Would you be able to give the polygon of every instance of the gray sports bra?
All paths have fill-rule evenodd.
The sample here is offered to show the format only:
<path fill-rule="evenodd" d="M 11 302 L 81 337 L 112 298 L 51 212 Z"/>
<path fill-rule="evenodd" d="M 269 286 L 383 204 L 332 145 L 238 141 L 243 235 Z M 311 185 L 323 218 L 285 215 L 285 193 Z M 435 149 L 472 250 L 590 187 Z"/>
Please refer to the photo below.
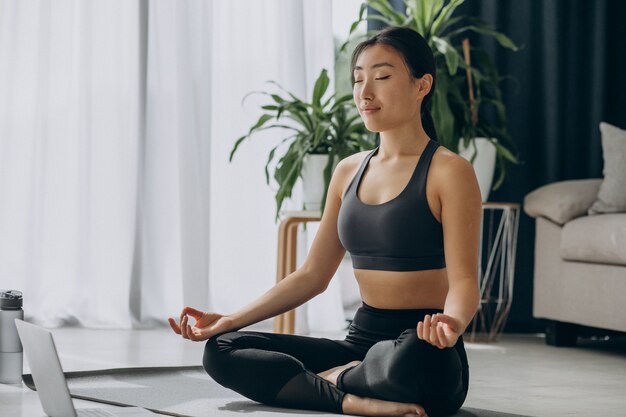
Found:
<path fill-rule="evenodd" d="M 432 157 L 439 144 L 430 138 L 406 187 L 396 198 L 381 204 L 374 205 L 362 203 L 357 195 L 362 177 L 372 156 L 378 152 L 379 146 L 366 156 L 356 174 L 345 192 L 338 216 L 338 232 L 341 243 L 351 255 L 353 267 L 359 269 L 398 271 L 410 271 L 445 268 L 445 263 L 442 226 L 433 215 L 428 205 L 426 197 L 426 180 Z"/>

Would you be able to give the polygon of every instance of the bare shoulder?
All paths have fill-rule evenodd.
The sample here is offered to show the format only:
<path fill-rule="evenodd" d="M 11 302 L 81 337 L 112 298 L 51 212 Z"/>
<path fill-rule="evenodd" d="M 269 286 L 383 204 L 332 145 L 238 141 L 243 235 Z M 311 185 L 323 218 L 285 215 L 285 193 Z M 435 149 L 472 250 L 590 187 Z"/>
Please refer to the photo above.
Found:
<path fill-rule="evenodd" d="M 367 154 L 371 152 L 371 150 L 364 150 L 366 151 L 357 152 L 344 158 L 339 162 L 349 166 L 360 165 L 360 164 L 366 156 Z"/>
<path fill-rule="evenodd" d="M 342 198 L 351 180 L 355 175 L 364 159 L 370 151 L 366 150 L 352 154 L 339 161 L 336 167 L 333 175 L 337 175 L 339 181 L 341 193 L 341 198 Z"/>
<path fill-rule="evenodd" d="M 477 187 L 477 181 L 474 169 L 471 163 L 461 156 L 441 145 L 440 145 L 433 156 L 429 170 L 428 179 L 437 190 L 439 195 L 446 192 L 455 192 L 459 190 L 470 189 Z"/>

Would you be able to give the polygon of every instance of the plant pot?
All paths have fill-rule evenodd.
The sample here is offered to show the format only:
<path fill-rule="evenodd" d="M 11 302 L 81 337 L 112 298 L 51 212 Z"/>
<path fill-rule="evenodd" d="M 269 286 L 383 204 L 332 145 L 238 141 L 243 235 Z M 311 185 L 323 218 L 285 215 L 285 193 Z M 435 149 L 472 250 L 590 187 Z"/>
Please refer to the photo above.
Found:
<path fill-rule="evenodd" d="M 474 160 L 473 165 L 478 181 L 481 193 L 482 201 L 486 202 L 489 196 L 491 189 L 495 170 L 496 158 L 496 147 L 491 141 L 483 137 L 478 137 L 473 139 L 475 142 L 477 155 Z M 470 143 L 467 149 L 463 146 L 462 139 L 459 143 L 459 154 L 467 160 L 471 162 L 471 158 L 474 153 L 474 146 Z"/>
<path fill-rule="evenodd" d="M 308 154 L 304 156 L 301 175 L 303 187 L 303 202 L 305 210 L 321 210 L 321 203 L 325 189 L 323 173 L 328 161 L 329 154 Z M 333 172 L 338 162 L 337 157 L 333 165 Z"/>

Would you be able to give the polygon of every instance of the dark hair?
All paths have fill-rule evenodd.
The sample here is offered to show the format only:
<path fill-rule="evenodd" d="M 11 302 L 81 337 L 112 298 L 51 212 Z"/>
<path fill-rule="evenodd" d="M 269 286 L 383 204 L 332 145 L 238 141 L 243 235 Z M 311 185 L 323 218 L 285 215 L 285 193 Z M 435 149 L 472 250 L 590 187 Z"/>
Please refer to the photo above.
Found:
<path fill-rule="evenodd" d="M 432 51 L 426 40 L 418 33 L 410 28 L 391 26 L 382 30 L 372 37 L 358 44 L 353 52 L 351 60 L 351 80 L 354 85 L 354 69 L 358 58 L 365 49 L 373 45 L 380 44 L 392 47 L 401 55 L 409 70 L 413 77 L 418 78 L 427 73 L 431 74 L 433 78 L 431 89 L 428 94 L 424 97 L 421 108 L 421 118 L 424 129 L 430 138 L 438 141 L 433 119 L 427 107 L 435 91 L 436 68 L 434 56 Z"/>

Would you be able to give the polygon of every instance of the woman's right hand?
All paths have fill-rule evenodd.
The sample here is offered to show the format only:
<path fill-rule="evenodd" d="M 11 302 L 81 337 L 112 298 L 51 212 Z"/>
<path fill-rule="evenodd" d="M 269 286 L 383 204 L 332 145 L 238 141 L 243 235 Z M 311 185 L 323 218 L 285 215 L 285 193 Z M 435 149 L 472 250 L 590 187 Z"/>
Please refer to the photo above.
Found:
<path fill-rule="evenodd" d="M 169 323 L 174 332 L 180 335 L 184 338 L 194 341 L 201 341 L 206 340 L 217 334 L 226 332 L 234 328 L 234 324 L 231 317 L 222 315 L 217 313 L 209 313 L 200 311 L 190 307 L 185 307 L 181 313 L 180 318 L 180 324 L 175 321 L 172 317 L 168 318 Z M 188 319 L 189 315 L 197 321 L 192 325 L 188 325 Z"/>

